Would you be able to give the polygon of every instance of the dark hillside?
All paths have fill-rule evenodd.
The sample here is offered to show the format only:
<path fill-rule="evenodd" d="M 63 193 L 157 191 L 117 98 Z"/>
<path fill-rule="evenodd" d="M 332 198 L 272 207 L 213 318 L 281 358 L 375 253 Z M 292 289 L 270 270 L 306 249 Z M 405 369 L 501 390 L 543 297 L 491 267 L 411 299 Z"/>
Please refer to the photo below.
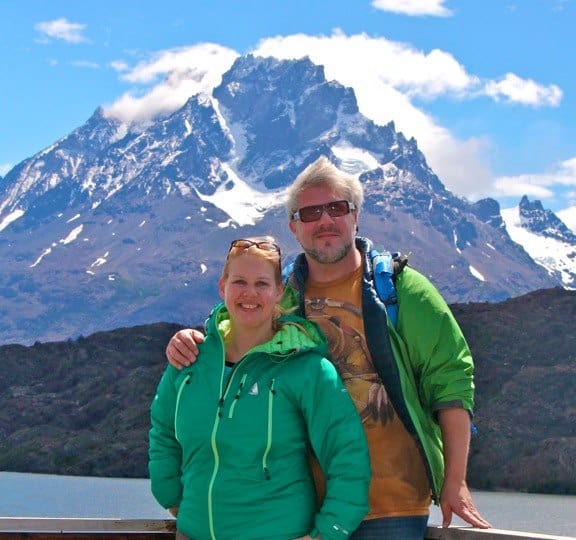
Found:
<path fill-rule="evenodd" d="M 148 407 L 166 362 L 164 352 L 168 339 L 180 327 L 161 323 L 98 333 L 74 341 L 37 344 L 30 347 L 15 345 L 0 347 L 0 470 L 98 476 L 147 477 L 147 453 Z"/>
<path fill-rule="evenodd" d="M 164 348 L 179 325 L 159 323 L 98 333 L 73 341 L 36 344 L 30 347 L 11 345 L 0 347 L 0 470 L 100 476 L 147 477 L 147 451 L 148 407 L 165 364 Z M 470 483 L 474 488 L 516 490 L 576 494 L 576 336 L 574 321 L 576 317 L 576 291 L 549 288 L 496 304 L 486 303 L 457 304 L 452 306 L 474 353 L 476 365 L 476 424 L 480 433 L 473 439 L 469 470 Z"/>
<path fill-rule="evenodd" d="M 476 365 L 476 422 L 480 434 L 473 442 L 469 471 L 470 483 L 478 488 L 495 488 L 558 493 L 576 493 L 576 295 L 576 291 L 549 289 L 535 292 L 497 304 L 460 304 L 452 306 L 453 312 L 460 323 L 473 351 Z"/>

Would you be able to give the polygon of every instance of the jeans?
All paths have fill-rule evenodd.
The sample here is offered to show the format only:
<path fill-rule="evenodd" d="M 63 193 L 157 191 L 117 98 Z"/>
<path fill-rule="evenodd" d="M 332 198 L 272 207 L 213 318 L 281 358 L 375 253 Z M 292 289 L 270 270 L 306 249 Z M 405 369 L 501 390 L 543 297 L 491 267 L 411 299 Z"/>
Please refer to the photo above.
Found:
<path fill-rule="evenodd" d="M 402 517 L 380 518 L 363 521 L 353 534 L 350 536 L 350 540 L 424 540 L 428 519 L 428 515 L 423 516 L 414 516 Z"/>

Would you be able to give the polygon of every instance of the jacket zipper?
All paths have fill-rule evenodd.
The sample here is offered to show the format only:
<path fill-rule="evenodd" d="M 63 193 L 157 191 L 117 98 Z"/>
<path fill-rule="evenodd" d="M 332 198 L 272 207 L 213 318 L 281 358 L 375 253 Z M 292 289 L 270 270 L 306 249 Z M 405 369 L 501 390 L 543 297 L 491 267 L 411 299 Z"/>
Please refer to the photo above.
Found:
<path fill-rule="evenodd" d="M 180 385 L 178 389 L 175 408 L 174 423 L 174 427 L 175 437 L 178 442 L 180 442 L 178 435 L 177 422 L 179 407 L 181 396 L 185 385 L 189 383 L 190 375 L 187 375 Z"/>
<path fill-rule="evenodd" d="M 208 517 L 210 534 L 212 540 L 216 539 L 214 523 L 213 506 L 213 490 L 216 477 L 218 473 L 220 459 L 216 442 L 216 436 L 221 418 L 223 414 L 222 410 L 223 408 L 225 399 L 230 383 L 234 376 L 234 370 L 231 374 L 227 382 L 225 390 L 223 391 L 225 356 L 225 347 L 221 335 L 220 337 L 222 356 L 222 364 L 219 393 L 220 397 L 218 403 L 213 427 L 211 435 L 211 446 L 214 458 L 214 466 L 209 485 L 208 492 Z"/>
<path fill-rule="evenodd" d="M 268 410 L 267 433 L 267 444 L 263 456 L 262 462 L 263 466 L 263 470 L 265 475 L 266 481 L 271 479 L 270 472 L 267 465 L 268 465 L 267 461 L 268 455 L 271 449 L 272 443 L 273 414 L 274 397 L 276 390 L 274 389 L 275 379 L 272 378 L 268 394 Z"/>
<path fill-rule="evenodd" d="M 242 377 L 234 398 L 234 400 L 231 406 L 229 411 L 228 418 L 232 418 L 237 403 L 240 398 L 240 395 L 244 386 L 246 378 L 247 378 L 247 373 L 244 373 Z M 232 372 L 231 379 L 234 374 Z"/>

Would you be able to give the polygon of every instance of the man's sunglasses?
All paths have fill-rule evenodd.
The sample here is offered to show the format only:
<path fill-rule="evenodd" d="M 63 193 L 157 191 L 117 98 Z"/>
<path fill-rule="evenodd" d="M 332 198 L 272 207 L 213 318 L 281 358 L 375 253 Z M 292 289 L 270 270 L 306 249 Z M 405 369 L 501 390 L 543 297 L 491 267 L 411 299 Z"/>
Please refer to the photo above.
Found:
<path fill-rule="evenodd" d="M 232 241 L 230 245 L 229 252 L 234 248 L 244 249 L 248 249 L 252 246 L 256 246 L 259 250 L 267 251 L 276 252 L 281 255 L 280 247 L 276 244 L 270 241 L 259 241 L 259 242 L 246 239 L 238 239 Z"/>
<path fill-rule="evenodd" d="M 356 210 L 356 206 L 353 202 L 345 200 L 339 200 L 320 205 L 316 205 L 304 207 L 292 214 L 291 219 L 294 221 L 299 220 L 305 223 L 319 220 L 325 211 L 332 218 L 344 216 L 351 212 Z"/>

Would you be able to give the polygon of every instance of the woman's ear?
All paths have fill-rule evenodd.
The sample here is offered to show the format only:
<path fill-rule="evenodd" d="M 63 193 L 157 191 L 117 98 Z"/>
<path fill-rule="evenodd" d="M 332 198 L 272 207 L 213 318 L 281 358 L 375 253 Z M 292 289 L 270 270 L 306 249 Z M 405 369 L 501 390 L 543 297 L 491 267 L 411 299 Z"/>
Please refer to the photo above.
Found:
<path fill-rule="evenodd" d="M 222 276 L 219 280 L 219 294 L 223 301 L 225 298 L 225 280 Z"/>
<path fill-rule="evenodd" d="M 278 286 L 278 288 L 276 298 L 276 303 L 279 303 L 281 300 L 284 293 L 284 284 L 282 284 Z"/>

